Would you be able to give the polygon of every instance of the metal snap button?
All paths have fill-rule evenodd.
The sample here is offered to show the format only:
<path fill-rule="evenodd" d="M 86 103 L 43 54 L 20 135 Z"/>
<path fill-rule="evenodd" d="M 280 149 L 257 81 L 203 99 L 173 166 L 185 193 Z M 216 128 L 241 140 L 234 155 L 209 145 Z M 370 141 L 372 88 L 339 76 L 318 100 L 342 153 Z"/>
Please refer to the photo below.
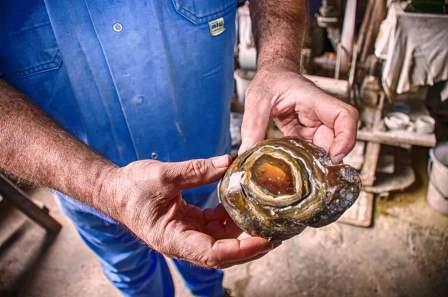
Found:
<path fill-rule="evenodd" d="M 113 31 L 117 32 L 121 32 L 123 30 L 123 26 L 122 24 L 117 22 L 118 23 L 114 23 L 112 27 L 113 29 Z"/>

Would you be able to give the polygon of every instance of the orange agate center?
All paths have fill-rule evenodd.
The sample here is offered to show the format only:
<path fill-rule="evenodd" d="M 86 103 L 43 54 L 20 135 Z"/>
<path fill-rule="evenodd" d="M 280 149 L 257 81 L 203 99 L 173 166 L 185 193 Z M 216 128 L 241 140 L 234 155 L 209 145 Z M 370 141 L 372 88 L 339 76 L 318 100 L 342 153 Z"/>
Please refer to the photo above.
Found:
<path fill-rule="evenodd" d="M 263 155 L 255 161 L 254 165 L 252 169 L 253 179 L 255 183 L 263 189 L 267 190 L 273 195 L 291 195 L 295 193 L 294 182 L 290 166 L 284 161 L 280 159 L 267 155 Z"/>

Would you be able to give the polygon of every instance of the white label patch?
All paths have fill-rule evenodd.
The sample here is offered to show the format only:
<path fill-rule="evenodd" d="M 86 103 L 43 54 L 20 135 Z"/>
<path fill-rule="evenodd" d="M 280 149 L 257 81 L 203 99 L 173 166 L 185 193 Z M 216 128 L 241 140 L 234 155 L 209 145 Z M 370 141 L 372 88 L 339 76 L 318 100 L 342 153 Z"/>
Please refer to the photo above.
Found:
<path fill-rule="evenodd" d="M 217 19 L 209 21 L 209 25 L 210 33 L 212 36 L 217 36 L 224 32 L 225 31 L 224 22 L 224 18 L 222 17 Z"/>

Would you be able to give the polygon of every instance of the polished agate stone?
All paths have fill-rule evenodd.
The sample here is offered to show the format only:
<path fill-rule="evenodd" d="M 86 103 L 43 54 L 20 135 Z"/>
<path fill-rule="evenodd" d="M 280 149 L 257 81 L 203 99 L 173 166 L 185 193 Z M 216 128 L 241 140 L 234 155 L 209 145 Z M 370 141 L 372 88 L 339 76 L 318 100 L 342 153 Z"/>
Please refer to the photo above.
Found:
<path fill-rule="evenodd" d="M 284 138 L 267 140 L 247 151 L 233 161 L 218 187 L 218 197 L 231 217 L 238 226 L 249 234 L 275 240 L 284 240 L 300 233 L 307 227 L 320 227 L 336 221 L 357 199 L 360 189 L 360 180 L 358 172 L 353 168 L 344 164 L 334 164 L 325 152 L 318 147 L 295 138 Z"/>

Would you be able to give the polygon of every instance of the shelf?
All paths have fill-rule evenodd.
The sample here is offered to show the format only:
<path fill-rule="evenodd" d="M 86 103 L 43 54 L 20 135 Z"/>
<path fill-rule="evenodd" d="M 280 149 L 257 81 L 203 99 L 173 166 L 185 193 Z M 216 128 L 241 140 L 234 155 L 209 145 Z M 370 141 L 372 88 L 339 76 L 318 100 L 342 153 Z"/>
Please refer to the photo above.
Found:
<path fill-rule="evenodd" d="M 357 139 L 372 142 L 390 145 L 395 146 L 408 145 L 428 147 L 434 147 L 436 143 L 436 138 L 434 134 L 420 134 L 412 132 L 406 131 L 374 131 L 362 129 L 358 131 Z"/>

